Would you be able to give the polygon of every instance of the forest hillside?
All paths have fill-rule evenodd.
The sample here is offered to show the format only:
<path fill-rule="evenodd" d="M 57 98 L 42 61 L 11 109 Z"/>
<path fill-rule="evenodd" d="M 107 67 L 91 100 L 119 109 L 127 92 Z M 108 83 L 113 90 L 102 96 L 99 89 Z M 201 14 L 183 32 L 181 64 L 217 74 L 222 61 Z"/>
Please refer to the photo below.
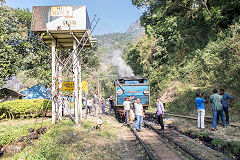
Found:
<path fill-rule="evenodd" d="M 180 0 L 165 0 L 161 1 L 139 0 L 131 0 L 136 7 L 146 9 L 141 18 L 141 25 L 145 27 L 146 36 L 138 42 L 135 46 L 131 48 L 126 57 L 127 63 L 132 67 L 135 74 L 141 76 L 147 77 L 151 85 L 152 93 L 152 102 L 157 96 L 161 96 L 168 106 L 169 110 L 185 112 L 191 110 L 195 111 L 194 105 L 195 91 L 202 91 L 205 97 L 211 94 L 214 88 L 223 88 L 227 91 L 225 92 L 235 96 L 235 98 L 231 105 L 232 111 L 238 114 L 240 111 L 240 105 L 238 96 L 240 92 L 240 8 L 240 2 L 237 0 L 224 1 L 226 0 L 206 0 L 208 1 L 188 0 L 184 1 Z"/>

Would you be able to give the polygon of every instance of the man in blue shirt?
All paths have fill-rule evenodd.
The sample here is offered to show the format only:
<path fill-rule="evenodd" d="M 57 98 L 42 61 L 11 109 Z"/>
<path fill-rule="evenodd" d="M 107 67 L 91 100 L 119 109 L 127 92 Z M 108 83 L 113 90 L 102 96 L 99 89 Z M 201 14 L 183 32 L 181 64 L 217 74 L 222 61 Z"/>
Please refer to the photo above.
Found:
<path fill-rule="evenodd" d="M 197 108 L 198 118 L 197 123 L 198 121 L 197 125 L 198 123 L 198 128 L 204 129 L 205 128 L 204 123 L 205 113 L 205 109 L 204 102 L 207 102 L 202 98 L 201 97 L 201 93 L 196 93 L 197 98 L 195 100 Z"/>
<path fill-rule="evenodd" d="M 229 123 L 229 116 L 228 101 L 229 99 L 233 99 L 233 96 L 227 95 L 229 94 L 224 93 L 224 89 L 220 89 L 220 95 L 222 95 L 222 99 L 223 111 L 225 112 L 226 118 L 226 122 L 228 126 Z M 217 123 L 219 120 L 219 113 L 217 117 Z"/>

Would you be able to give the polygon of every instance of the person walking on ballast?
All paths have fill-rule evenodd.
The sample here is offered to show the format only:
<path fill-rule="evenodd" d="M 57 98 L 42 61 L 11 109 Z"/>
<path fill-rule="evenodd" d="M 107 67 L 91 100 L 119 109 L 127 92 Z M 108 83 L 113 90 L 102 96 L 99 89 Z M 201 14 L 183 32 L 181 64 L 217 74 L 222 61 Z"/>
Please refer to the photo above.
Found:
<path fill-rule="evenodd" d="M 140 98 L 137 98 L 137 102 L 135 104 L 134 102 L 135 113 L 136 119 L 137 119 L 133 128 L 134 130 L 138 129 L 136 128 L 139 127 L 139 130 L 137 131 L 141 131 L 141 129 L 143 121 L 143 115 L 144 115 L 143 111 L 143 107 L 141 103 L 140 102 Z"/>
<path fill-rule="evenodd" d="M 222 96 L 218 94 L 218 90 L 216 89 L 213 90 L 214 94 L 210 96 L 210 100 L 212 104 L 213 117 L 212 122 L 212 130 L 214 131 L 216 129 L 217 115 L 219 113 L 221 117 L 222 123 L 224 128 L 226 127 L 224 114 L 223 113 L 222 98 Z"/>
<path fill-rule="evenodd" d="M 164 106 L 162 102 L 161 103 L 160 98 L 157 98 L 156 107 L 157 107 L 157 111 L 156 112 L 158 116 L 158 122 L 161 126 L 161 130 L 164 130 L 163 118 L 164 116 Z"/>
<path fill-rule="evenodd" d="M 197 108 L 197 112 L 198 116 L 197 121 L 198 128 L 204 129 L 205 127 L 204 121 L 205 117 L 205 108 L 204 103 L 208 103 L 202 98 L 200 97 L 202 96 L 201 93 L 196 93 L 197 98 L 195 100 Z"/>

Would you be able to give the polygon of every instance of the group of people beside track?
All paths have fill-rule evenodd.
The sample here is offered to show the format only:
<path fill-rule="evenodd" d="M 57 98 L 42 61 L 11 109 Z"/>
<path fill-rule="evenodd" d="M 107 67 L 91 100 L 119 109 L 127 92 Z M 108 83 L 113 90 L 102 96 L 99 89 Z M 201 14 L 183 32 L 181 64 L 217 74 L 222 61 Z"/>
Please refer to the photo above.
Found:
<path fill-rule="evenodd" d="M 126 116 L 125 121 L 126 124 L 129 124 L 129 121 L 134 120 L 136 118 L 135 124 L 134 125 L 133 130 L 136 130 L 141 131 L 142 129 L 143 118 L 145 117 L 144 110 L 143 111 L 143 106 L 140 102 L 140 98 L 137 98 L 137 100 L 133 101 L 132 100 L 130 97 L 126 97 L 124 102 L 123 104 L 123 108 Z M 160 99 L 161 98 L 157 98 L 156 105 L 156 109 L 157 109 L 156 113 L 158 116 L 158 122 L 161 126 L 161 129 L 164 130 L 163 118 L 164 116 L 164 106 Z M 134 115 L 133 111 L 134 109 L 135 113 Z M 132 104 L 134 105 L 131 105 Z"/>
<path fill-rule="evenodd" d="M 222 124 L 224 128 L 228 125 L 229 125 L 229 112 L 228 101 L 233 99 L 233 96 L 229 96 L 231 95 L 225 93 L 224 89 L 220 89 L 220 93 L 219 94 L 217 89 L 213 89 L 213 93 L 210 97 L 210 99 L 212 110 L 213 117 L 212 118 L 212 130 L 214 131 L 216 128 L 217 124 L 219 120 L 219 115 L 221 118 Z M 143 122 L 143 117 L 145 117 L 143 107 L 141 103 L 139 98 L 137 98 L 137 100 L 133 102 L 130 98 L 131 97 L 126 97 L 124 103 L 123 102 L 124 110 L 124 111 L 126 115 L 125 123 L 129 125 L 129 119 L 132 120 L 136 119 L 133 129 L 137 129 L 138 126 L 138 131 L 141 131 L 141 127 Z M 204 129 L 205 127 L 204 121 L 205 117 L 205 107 L 204 103 L 208 103 L 208 101 L 203 98 L 201 92 L 197 92 L 195 101 L 197 108 L 197 113 L 198 117 L 197 120 L 197 124 L 198 128 Z M 156 100 L 156 113 L 158 117 L 158 122 L 160 125 L 162 130 L 164 130 L 163 117 L 164 119 L 164 105 L 161 101 L 159 97 Z M 133 109 L 135 110 L 135 116 L 134 118 Z M 134 107 L 131 107 L 131 104 L 134 104 Z M 225 117 L 224 115 L 225 112 Z"/>
<path fill-rule="evenodd" d="M 90 95 L 87 99 L 83 99 L 83 108 L 87 109 L 86 110 L 86 115 L 92 115 L 96 117 L 97 117 L 100 112 L 101 109 L 102 113 L 102 114 L 106 114 L 106 108 L 108 108 L 108 114 L 111 115 L 111 111 L 114 110 L 115 112 L 114 107 L 114 101 L 112 96 L 110 96 L 110 98 L 105 99 L 104 97 L 100 97 L 100 98 L 95 94 L 92 98 Z"/>
<path fill-rule="evenodd" d="M 229 124 L 229 112 L 228 101 L 229 99 L 233 99 L 233 96 L 231 96 L 225 93 L 224 89 L 220 89 L 220 93 L 219 94 L 217 89 L 215 89 L 214 88 L 213 93 L 210 97 L 210 101 L 212 105 L 212 115 L 213 113 L 212 122 L 212 130 L 214 131 L 216 128 L 217 124 L 219 120 L 219 115 L 221 118 L 222 124 L 224 128 Z M 204 129 L 205 127 L 204 121 L 205 115 L 205 107 L 204 103 L 208 103 L 208 101 L 203 98 L 201 92 L 197 92 L 196 94 L 197 98 L 195 100 L 197 108 L 198 120 L 197 119 L 198 128 Z M 224 115 L 225 112 L 225 117 Z M 225 118 L 226 115 L 226 120 Z"/>

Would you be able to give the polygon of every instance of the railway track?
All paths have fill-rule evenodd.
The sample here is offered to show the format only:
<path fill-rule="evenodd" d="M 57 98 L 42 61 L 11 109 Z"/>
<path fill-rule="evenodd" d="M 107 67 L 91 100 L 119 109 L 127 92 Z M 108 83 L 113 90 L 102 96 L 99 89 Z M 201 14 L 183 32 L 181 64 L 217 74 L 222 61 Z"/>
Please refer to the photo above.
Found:
<path fill-rule="evenodd" d="M 169 130 L 166 131 L 166 129 L 164 132 L 154 127 L 152 124 L 148 123 L 145 120 L 144 125 L 148 128 L 149 128 L 155 132 L 159 135 L 166 139 L 167 141 L 172 143 L 180 149 L 185 152 L 191 157 L 194 159 L 201 160 L 203 159 L 201 158 L 195 153 L 194 153 L 187 148 L 177 141 L 176 142 L 176 137 L 179 138 L 181 138 L 181 136 L 175 134 L 175 135 Z"/>
<path fill-rule="evenodd" d="M 183 160 L 184 158 L 184 156 L 179 152 L 174 150 L 172 146 L 169 144 L 160 136 L 155 132 L 153 130 L 145 129 L 141 132 L 136 131 L 132 129 L 133 132 L 147 153 L 149 158 L 149 159 L 154 160 L 160 159 L 169 160 Z"/>
<path fill-rule="evenodd" d="M 166 129 L 164 132 L 160 130 L 160 127 L 154 123 L 150 121 L 149 121 L 144 120 L 144 125 L 145 129 L 141 132 L 139 132 L 132 130 L 135 135 L 142 145 L 151 160 L 156 159 L 176 160 L 181 159 L 195 159 L 199 160 L 212 159 L 210 160 L 229 159 L 225 155 L 210 148 L 202 144 L 197 141 L 190 138 L 176 131 L 170 129 Z"/>
<path fill-rule="evenodd" d="M 149 149 L 140 137 L 136 131 L 132 128 L 131 129 L 132 131 L 136 137 L 140 142 L 144 149 L 147 153 L 148 157 L 152 160 L 154 160 L 154 156 L 153 155 L 150 151 Z"/>
<path fill-rule="evenodd" d="M 171 117 L 169 116 L 175 117 L 184 118 L 184 119 L 197 120 L 197 117 L 189 116 L 182 115 L 171 113 L 165 113 L 165 116 Z M 150 120 L 152 120 L 156 119 L 153 115 L 155 114 L 150 113 L 146 113 L 146 114 Z M 210 123 L 212 123 L 212 117 L 210 117 L 206 116 L 204 121 Z M 229 126 L 234 127 L 240 127 L 240 125 L 234 124 L 229 124 Z M 218 122 L 221 123 L 221 120 Z"/>

